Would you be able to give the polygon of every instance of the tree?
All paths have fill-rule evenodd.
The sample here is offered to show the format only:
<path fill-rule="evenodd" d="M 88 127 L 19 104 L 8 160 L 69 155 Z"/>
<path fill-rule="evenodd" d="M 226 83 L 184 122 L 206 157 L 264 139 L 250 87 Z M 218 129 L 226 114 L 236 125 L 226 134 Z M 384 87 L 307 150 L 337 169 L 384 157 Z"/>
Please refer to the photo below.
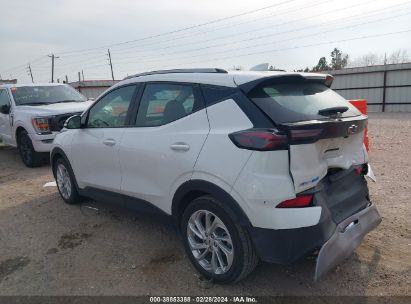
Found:
<path fill-rule="evenodd" d="M 342 69 L 347 66 L 349 56 L 348 55 L 341 52 L 338 48 L 334 48 L 330 55 L 331 57 L 331 68 L 334 70 L 338 70 Z"/>
<path fill-rule="evenodd" d="M 330 66 L 328 65 L 327 60 L 325 57 L 321 57 L 319 60 L 318 64 L 314 67 L 313 67 L 312 71 L 317 72 L 330 70 Z"/>
<path fill-rule="evenodd" d="M 310 72 L 310 70 L 307 66 L 305 69 L 299 69 L 293 71 L 295 72 Z"/>
<path fill-rule="evenodd" d="M 244 70 L 244 67 L 240 65 L 234 65 L 231 69 L 231 70 L 236 71 L 240 71 Z"/>
<path fill-rule="evenodd" d="M 410 61 L 410 56 L 407 50 L 405 49 L 398 49 L 390 54 L 387 58 L 386 63 L 389 64 L 396 64 L 408 62 Z"/>
<path fill-rule="evenodd" d="M 384 63 L 383 62 L 383 60 L 378 54 L 374 53 L 368 53 L 368 54 L 361 56 L 357 61 L 357 66 L 372 66 L 376 65 Z"/>

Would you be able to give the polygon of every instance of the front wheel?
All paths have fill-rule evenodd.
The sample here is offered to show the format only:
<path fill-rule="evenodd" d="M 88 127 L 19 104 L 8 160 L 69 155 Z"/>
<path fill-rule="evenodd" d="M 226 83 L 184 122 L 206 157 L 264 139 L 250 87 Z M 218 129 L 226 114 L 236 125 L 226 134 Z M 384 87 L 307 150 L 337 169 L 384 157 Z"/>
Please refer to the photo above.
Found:
<path fill-rule="evenodd" d="M 44 155 L 41 153 L 35 151 L 31 140 L 27 132 L 27 131 L 24 130 L 19 134 L 18 139 L 18 150 L 20 155 L 23 162 L 26 166 L 31 168 L 36 167 L 38 167 L 42 165 L 44 160 Z"/>
<path fill-rule="evenodd" d="M 205 277 L 219 283 L 230 283 L 239 281 L 253 271 L 257 264 L 258 260 L 248 232 L 242 227 L 236 224 L 225 211 L 219 201 L 209 196 L 203 196 L 192 201 L 185 210 L 181 222 L 183 235 L 183 239 L 186 251 L 191 261 L 197 270 Z"/>
<path fill-rule="evenodd" d="M 53 167 L 55 177 L 58 190 L 62 198 L 65 202 L 69 204 L 73 204 L 77 203 L 81 200 L 76 187 L 74 177 L 67 163 L 63 158 L 58 158 Z"/>

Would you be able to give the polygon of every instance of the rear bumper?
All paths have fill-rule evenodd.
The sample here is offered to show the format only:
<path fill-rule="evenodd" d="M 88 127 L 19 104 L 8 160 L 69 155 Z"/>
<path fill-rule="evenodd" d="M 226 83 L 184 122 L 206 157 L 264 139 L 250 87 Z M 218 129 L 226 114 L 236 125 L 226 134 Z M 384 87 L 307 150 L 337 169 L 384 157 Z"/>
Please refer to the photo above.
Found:
<path fill-rule="evenodd" d="M 276 230 L 250 227 L 249 232 L 253 241 L 255 248 L 260 259 L 266 262 L 280 264 L 290 264 L 316 250 L 320 249 L 317 260 L 315 278 L 316 280 L 323 275 L 353 253 L 353 252 L 360 244 L 365 235 L 377 227 L 381 220 L 379 213 L 374 205 L 371 205 L 346 219 L 337 225 L 328 217 L 323 218 L 318 225 L 295 229 Z"/>
<path fill-rule="evenodd" d="M 316 278 L 318 278 L 351 254 L 360 244 L 364 236 L 378 225 L 381 219 L 376 208 L 369 200 L 367 184 L 363 175 L 358 175 L 353 168 L 328 175 L 316 187 L 306 191 L 302 194 L 310 193 L 314 196 L 313 206 L 321 206 L 321 216 L 317 225 L 293 229 L 266 229 L 254 227 L 249 227 L 249 232 L 258 255 L 263 261 L 279 264 L 290 264 L 312 252 L 320 249 L 320 254 L 318 258 L 316 273 Z M 353 224 L 346 229 L 352 222 Z"/>
<path fill-rule="evenodd" d="M 323 275 L 351 255 L 358 247 L 361 243 L 365 235 L 377 227 L 381 223 L 381 218 L 375 206 L 371 204 L 370 206 L 346 219 L 337 226 L 337 228 L 331 237 L 322 247 L 318 255 L 315 274 L 315 281 Z"/>
<path fill-rule="evenodd" d="M 323 212 L 321 216 L 320 221 L 317 225 L 306 227 L 290 229 L 277 229 L 279 230 L 254 227 L 249 227 L 249 232 L 255 248 L 260 259 L 266 262 L 285 265 L 290 264 L 318 249 L 331 238 L 336 229 L 337 225 L 332 221 L 331 217 Z"/>

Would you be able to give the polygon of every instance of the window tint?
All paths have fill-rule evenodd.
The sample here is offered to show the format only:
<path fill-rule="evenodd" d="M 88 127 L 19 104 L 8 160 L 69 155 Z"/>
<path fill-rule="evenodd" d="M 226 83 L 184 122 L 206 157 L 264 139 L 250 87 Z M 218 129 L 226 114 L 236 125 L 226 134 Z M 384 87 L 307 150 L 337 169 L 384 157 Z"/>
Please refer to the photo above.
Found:
<path fill-rule="evenodd" d="M 0 107 L 1 107 L 5 105 L 10 105 L 10 102 L 8 94 L 6 90 L 4 89 L 0 89 Z"/>
<path fill-rule="evenodd" d="M 225 87 L 221 86 L 203 85 L 201 86 L 205 101 L 208 107 L 209 106 L 219 102 L 230 98 L 230 96 L 231 96 L 239 91 L 238 88 Z"/>
<path fill-rule="evenodd" d="M 136 125 L 139 126 L 156 126 L 163 125 L 181 118 L 190 114 L 198 109 L 202 108 L 201 103 L 192 85 L 168 84 L 147 84 L 143 94 L 137 116 Z"/>
<path fill-rule="evenodd" d="M 249 96 L 268 116 L 276 122 L 294 122 L 326 118 L 318 114 L 319 110 L 334 107 L 345 106 L 350 109 L 343 113 L 341 117 L 348 117 L 360 115 L 359 111 L 342 97 L 338 94 L 321 83 L 313 82 L 296 82 L 292 83 L 276 83 L 261 86 L 252 91 Z"/>
<path fill-rule="evenodd" d="M 125 126 L 126 118 L 131 101 L 135 90 L 135 86 L 126 86 L 112 91 L 103 97 L 90 109 L 88 117 L 88 128 L 94 128 L 120 127 Z"/>

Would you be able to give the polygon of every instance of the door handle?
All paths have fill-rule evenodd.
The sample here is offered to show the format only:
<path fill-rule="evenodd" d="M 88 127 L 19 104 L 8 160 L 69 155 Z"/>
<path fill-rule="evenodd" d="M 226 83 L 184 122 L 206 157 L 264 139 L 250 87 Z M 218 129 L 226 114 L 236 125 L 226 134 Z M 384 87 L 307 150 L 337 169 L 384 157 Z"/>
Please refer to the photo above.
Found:
<path fill-rule="evenodd" d="M 172 150 L 179 151 L 187 151 L 191 148 L 190 147 L 188 144 L 182 143 L 177 143 L 170 145 L 170 147 Z"/>
<path fill-rule="evenodd" d="M 105 140 L 104 141 L 103 143 L 108 146 L 114 146 L 116 143 L 117 142 L 113 139 L 110 138 Z"/>

